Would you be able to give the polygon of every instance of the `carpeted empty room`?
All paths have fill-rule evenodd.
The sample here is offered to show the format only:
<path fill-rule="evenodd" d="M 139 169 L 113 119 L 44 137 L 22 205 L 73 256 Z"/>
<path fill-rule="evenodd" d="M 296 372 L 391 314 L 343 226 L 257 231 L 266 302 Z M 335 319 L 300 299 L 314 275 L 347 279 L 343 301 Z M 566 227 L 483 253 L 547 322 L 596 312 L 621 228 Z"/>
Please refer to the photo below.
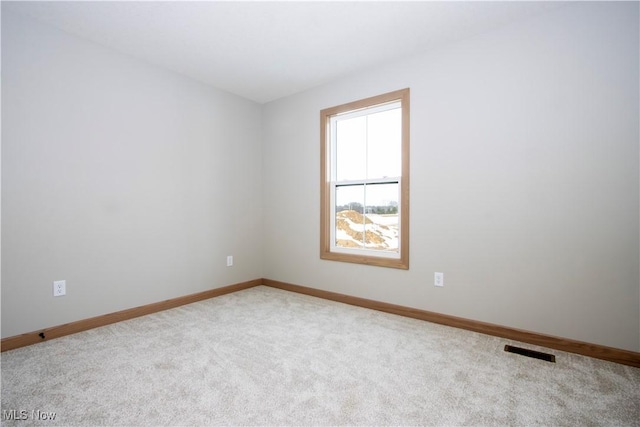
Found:
<path fill-rule="evenodd" d="M 2 357 L 2 408 L 55 413 L 55 419 L 35 422 L 41 425 L 453 425 L 574 425 L 638 425 L 640 406 L 640 369 L 555 350 L 556 364 L 505 352 L 504 344 L 518 344 L 502 339 L 263 286 L 257 287 L 4 353 Z M 5 425 L 25 425 L 25 421 L 5 421 Z"/>
<path fill-rule="evenodd" d="M 319 1 L 43 1 L 1 0 L 0 4 L 1 122 L 0 177 L 0 417 L 1 426 L 607 426 L 640 426 L 640 1 Z"/>

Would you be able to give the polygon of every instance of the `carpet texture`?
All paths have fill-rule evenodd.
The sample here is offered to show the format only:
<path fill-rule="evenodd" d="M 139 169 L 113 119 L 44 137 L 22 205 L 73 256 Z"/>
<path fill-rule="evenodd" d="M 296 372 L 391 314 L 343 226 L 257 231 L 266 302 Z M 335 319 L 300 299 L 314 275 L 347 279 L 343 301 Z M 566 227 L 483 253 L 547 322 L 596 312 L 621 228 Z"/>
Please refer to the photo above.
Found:
<path fill-rule="evenodd" d="M 389 425 L 640 426 L 640 369 L 379 312 L 261 286 L 19 349 L 1 353 L 3 425 Z M 505 343 L 555 354 L 557 363 L 551 363 L 503 351 Z M 54 420 L 36 419 L 54 413 Z"/>

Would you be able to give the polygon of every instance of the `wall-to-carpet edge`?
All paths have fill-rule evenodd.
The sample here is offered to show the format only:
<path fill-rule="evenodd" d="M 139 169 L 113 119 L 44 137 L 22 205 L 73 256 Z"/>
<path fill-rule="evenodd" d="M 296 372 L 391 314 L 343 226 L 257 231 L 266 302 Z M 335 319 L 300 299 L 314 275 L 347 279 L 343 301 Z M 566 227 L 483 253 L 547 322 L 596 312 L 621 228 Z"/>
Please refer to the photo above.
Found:
<path fill-rule="evenodd" d="M 447 315 L 351 296 L 268 279 L 257 279 L 202 292 L 95 317 L 2 339 L 0 345 L 1 351 L 11 350 L 55 338 L 95 328 L 195 302 L 262 285 L 380 311 L 413 318 L 494 336 L 578 354 L 640 368 L 640 353 L 558 337 Z"/>

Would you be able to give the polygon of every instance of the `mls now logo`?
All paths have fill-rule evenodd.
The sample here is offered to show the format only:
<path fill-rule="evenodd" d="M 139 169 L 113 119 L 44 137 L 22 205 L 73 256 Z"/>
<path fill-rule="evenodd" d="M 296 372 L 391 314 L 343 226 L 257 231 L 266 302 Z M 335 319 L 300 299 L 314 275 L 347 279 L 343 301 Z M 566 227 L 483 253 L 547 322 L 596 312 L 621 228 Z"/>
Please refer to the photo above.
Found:
<path fill-rule="evenodd" d="M 56 412 L 46 412 L 38 410 L 26 411 L 28 410 L 17 410 L 2 410 L 2 421 L 23 421 L 31 419 L 38 421 L 51 421 L 55 420 L 56 416 Z"/>

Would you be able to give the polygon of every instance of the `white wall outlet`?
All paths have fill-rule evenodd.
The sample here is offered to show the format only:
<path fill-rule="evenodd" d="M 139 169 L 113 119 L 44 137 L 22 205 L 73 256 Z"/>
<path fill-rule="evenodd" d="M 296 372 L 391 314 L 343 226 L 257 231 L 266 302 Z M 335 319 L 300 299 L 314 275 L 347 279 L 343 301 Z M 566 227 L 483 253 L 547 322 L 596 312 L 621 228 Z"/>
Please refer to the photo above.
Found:
<path fill-rule="evenodd" d="M 227 267 L 229 267 L 233 266 L 233 256 L 229 255 L 228 257 L 227 255 Z"/>
<path fill-rule="evenodd" d="M 65 280 L 61 280 L 59 281 L 54 281 L 53 284 L 53 296 L 55 297 L 62 296 L 66 295 L 66 282 Z"/>
<path fill-rule="evenodd" d="M 444 273 L 440 272 L 435 272 L 434 275 L 434 286 L 441 287 L 445 286 L 444 285 Z"/>

